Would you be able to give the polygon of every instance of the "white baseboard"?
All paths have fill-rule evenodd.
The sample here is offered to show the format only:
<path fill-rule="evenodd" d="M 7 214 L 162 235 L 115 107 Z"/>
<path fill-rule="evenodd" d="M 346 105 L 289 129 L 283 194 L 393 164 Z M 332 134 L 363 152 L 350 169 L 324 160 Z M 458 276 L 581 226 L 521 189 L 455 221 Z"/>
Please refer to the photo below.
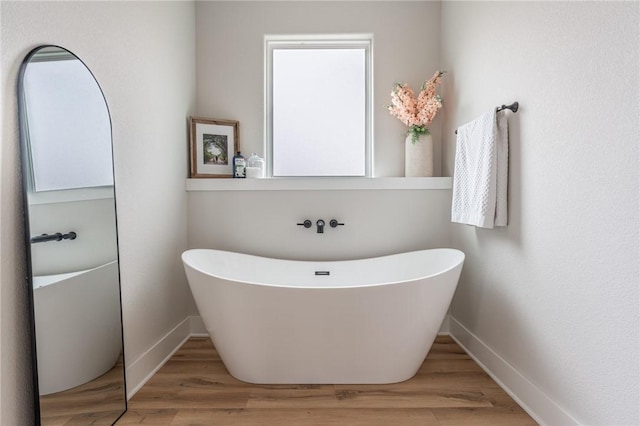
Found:
<path fill-rule="evenodd" d="M 475 335 L 454 318 L 449 316 L 449 334 L 485 371 L 499 385 L 537 422 L 542 425 L 578 425 L 579 423 L 561 408 L 546 394 Z"/>
<path fill-rule="evenodd" d="M 134 361 L 126 368 L 127 388 L 127 400 L 131 399 L 136 392 L 156 373 L 191 336 L 196 336 L 207 335 L 206 330 L 199 316 L 191 316 L 186 318 L 164 336 L 149 349 Z"/>

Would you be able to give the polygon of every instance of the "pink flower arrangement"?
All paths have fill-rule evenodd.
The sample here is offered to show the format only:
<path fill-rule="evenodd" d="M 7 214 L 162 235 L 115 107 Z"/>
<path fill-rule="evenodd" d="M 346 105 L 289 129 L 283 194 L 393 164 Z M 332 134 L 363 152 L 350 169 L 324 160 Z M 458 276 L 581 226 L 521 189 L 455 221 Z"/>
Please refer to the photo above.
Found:
<path fill-rule="evenodd" d="M 444 71 L 436 71 L 434 75 L 427 81 L 424 82 L 419 93 L 417 99 L 411 88 L 406 84 L 401 84 L 397 83 L 391 93 L 391 100 L 392 104 L 387 107 L 391 115 L 398 118 L 404 124 L 409 127 L 406 135 L 411 135 L 411 139 L 413 143 L 417 142 L 420 135 L 429 133 L 428 127 L 434 118 L 439 109 L 442 108 L 442 100 L 440 96 L 436 94 L 436 86 L 439 84 Z"/>

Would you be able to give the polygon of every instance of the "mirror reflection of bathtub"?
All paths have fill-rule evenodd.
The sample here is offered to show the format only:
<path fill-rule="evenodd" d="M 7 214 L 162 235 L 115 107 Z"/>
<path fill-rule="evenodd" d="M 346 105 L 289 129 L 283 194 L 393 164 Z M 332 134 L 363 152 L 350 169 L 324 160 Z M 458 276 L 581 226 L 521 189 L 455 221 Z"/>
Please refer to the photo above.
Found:
<path fill-rule="evenodd" d="M 34 297 L 36 329 L 38 334 L 38 346 L 39 388 L 40 396 L 67 390 L 93 380 L 112 369 L 116 364 L 122 353 L 119 310 L 120 298 L 117 285 L 118 275 L 118 265 L 116 260 L 95 268 L 71 273 L 34 277 Z"/>

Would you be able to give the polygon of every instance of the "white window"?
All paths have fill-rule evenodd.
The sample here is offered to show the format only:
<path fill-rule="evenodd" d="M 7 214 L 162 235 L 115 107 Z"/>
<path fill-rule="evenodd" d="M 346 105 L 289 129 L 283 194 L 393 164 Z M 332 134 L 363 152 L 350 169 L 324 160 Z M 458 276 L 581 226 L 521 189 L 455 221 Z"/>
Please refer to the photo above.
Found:
<path fill-rule="evenodd" d="M 60 53 L 53 54 L 32 59 L 26 68 L 23 81 L 24 89 L 25 120 L 28 125 L 28 141 L 30 153 L 31 179 L 34 192 L 113 185 L 113 179 L 110 120 L 103 95 L 93 76 L 82 62 L 66 52 Z"/>
<path fill-rule="evenodd" d="M 372 35 L 337 36 L 265 36 L 265 70 L 266 86 L 265 124 L 267 167 L 270 176 L 278 177 L 309 176 L 372 176 L 372 116 L 371 112 L 372 84 Z"/>

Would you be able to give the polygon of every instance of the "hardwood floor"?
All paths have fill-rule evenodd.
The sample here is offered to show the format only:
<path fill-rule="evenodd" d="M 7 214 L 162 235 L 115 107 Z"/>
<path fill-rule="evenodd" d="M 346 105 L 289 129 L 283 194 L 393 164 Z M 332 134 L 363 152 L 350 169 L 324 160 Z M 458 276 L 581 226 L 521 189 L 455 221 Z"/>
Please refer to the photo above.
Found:
<path fill-rule="evenodd" d="M 125 395 L 122 357 L 110 370 L 101 376 L 91 381 L 68 390 L 40 397 L 41 422 L 42 426 L 47 426 L 102 425 L 111 425 L 123 413 L 125 406 Z"/>
<path fill-rule="evenodd" d="M 253 385 L 238 381 L 229 374 L 208 338 L 192 338 L 148 381 L 129 402 L 129 411 L 118 421 L 117 426 L 136 424 L 157 425 L 405 425 L 479 425 L 504 426 L 537 425 L 449 336 L 438 336 L 434 345 L 415 377 L 402 383 L 385 385 Z"/>

